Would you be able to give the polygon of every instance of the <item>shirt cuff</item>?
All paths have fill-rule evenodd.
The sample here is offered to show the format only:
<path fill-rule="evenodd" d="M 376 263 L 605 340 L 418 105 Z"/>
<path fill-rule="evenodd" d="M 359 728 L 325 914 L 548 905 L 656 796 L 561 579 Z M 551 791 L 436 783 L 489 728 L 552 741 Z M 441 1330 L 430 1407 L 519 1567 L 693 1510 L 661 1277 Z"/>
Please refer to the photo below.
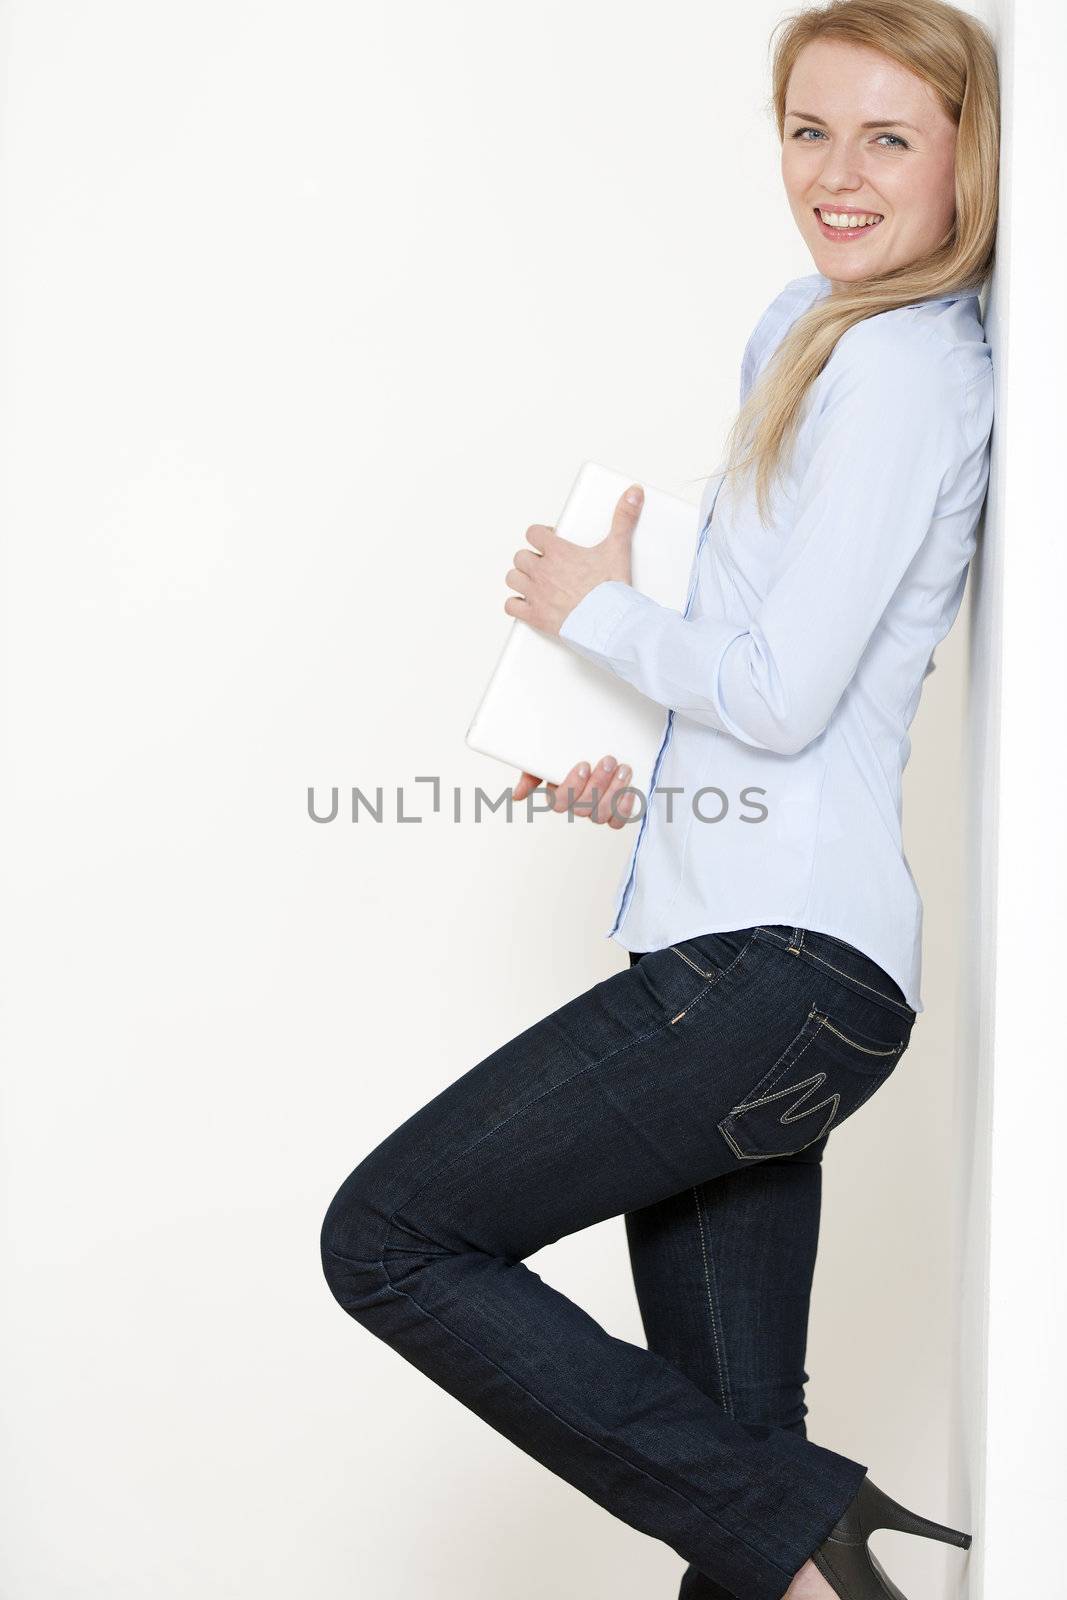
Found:
<path fill-rule="evenodd" d="M 603 660 L 611 655 L 610 647 L 612 636 L 621 623 L 641 608 L 641 601 L 647 599 L 630 585 L 619 580 L 604 580 L 591 589 L 565 617 L 559 629 L 559 637 L 579 653 L 596 660 Z"/>

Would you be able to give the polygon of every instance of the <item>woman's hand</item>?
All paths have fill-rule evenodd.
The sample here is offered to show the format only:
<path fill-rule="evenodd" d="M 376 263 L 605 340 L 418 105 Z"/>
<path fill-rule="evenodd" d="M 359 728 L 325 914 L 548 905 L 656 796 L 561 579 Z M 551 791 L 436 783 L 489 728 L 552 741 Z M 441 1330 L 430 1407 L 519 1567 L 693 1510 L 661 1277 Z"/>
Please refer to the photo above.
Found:
<path fill-rule="evenodd" d="M 635 484 L 618 500 L 609 532 L 596 546 L 578 546 L 556 534 L 554 527 L 531 525 L 525 535 L 533 549 L 519 549 L 506 576 L 507 586 L 519 592 L 505 599 L 504 611 L 540 630 L 555 635 L 569 612 L 601 581 L 616 580 L 631 584 L 631 552 L 633 531 L 640 516 L 644 491 Z"/>
<path fill-rule="evenodd" d="M 606 756 L 591 773 L 588 763 L 576 764 L 558 787 L 548 786 L 553 811 L 564 813 L 571 805 L 578 816 L 589 816 L 594 823 L 605 823 L 617 829 L 625 826 L 637 795 L 632 792 L 623 796 L 612 809 L 613 796 L 629 784 L 632 769 L 627 765 L 617 765 L 611 756 Z M 542 779 L 525 771 L 511 793 L 514 800 L 522 800 L 539 787 Z"/>

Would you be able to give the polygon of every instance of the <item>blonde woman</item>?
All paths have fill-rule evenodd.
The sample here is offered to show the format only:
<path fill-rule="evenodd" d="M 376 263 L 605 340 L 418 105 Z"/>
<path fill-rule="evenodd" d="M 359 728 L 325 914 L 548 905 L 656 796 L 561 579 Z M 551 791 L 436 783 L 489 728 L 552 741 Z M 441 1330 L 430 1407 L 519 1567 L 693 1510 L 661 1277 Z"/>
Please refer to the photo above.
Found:
<path fill-rule="evenodd" d="M 866 1543 L 874 1528 L 891 1526 L 967 1548 L 971 1537 L 906 1509 L 874 1484 L 861 1464 L 806 1437 L 803 1362 L 826 1140 L 897 1068 L 920 1010 L 921 902 L 900 844 L 901 774 L 924 677 L 959 608 L 987 482 L 994 383 L 977 299 L 994 257 L 998 163 L 997 68 L 989 36 L 970 16 L 937 0 L 839 0 L 786 18 L 774 46 L 773 95 L 786 197 L 817 271 L 787 284 L 758 322 L 746 349 L 726 468 L 705 489 L 686 611 L 662 607 L 630 587 L 630 539 L 641 508 L 624 497 L 602 544 L 579 549 L 537 524 L 507 575 L 506 612 L 562 639 L 666 709 L 665 732 L 609 934 L 630 952 L 630 965 L 500 1047 L 412 1116 L 360 1162 L 330 1202 L 320 1239 L 326 1279 L 344 1310 L 514 1443 L 633 1527 L 666 1542 L 687 1561 L 683 1598 L 903 1600 Z M 523 1264 L 548 1242 L 624 1214 L 648 1349 L 617 1339 Z M 555 797 L 604 824 L 622 825 L 628 770 L 576 766 Z M 722 826 L 724 799 L 749 820 Z M 514 793 L 521 799 L 540 780 L 523 773 Z"/>

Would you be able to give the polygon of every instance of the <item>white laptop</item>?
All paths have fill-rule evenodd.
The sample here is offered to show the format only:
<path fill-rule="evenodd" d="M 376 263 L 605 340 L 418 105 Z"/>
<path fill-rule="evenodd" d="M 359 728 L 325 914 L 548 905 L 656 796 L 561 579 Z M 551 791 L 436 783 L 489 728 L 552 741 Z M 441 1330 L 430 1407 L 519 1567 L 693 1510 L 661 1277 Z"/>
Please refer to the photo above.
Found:
<path fill-rule="evenodd" d="M 646 793 L 668 712 L 619 678 L 608 667 L 582 657 L 564 641 L 514 617 L 505 645 L 465 736 L 470 748 L 502 761 L 519 773 L 527 770 L 548 783 L 559 784 L 578 761 L 598 762 L 606 753 L 632 766 L 632 783 Z M 634 481 L 642 484 L 645 498 L 632 540 L 632 586 L 659 602 L 684 613 L 698 536 L 698 507 L 683 499 L 593 462 L 582 464 L 555 527 L 560 537 L 587 547 L 606 537 L 618 499 Z"/>

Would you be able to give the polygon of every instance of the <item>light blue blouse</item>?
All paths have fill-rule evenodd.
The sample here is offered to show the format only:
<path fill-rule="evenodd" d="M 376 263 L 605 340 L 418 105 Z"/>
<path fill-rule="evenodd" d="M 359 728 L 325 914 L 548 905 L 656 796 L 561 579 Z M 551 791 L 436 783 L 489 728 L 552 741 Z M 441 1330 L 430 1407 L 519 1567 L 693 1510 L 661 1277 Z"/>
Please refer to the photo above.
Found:
<path fill-rule="evenodd" d="M 791 459 L 773 494 L 769 526 L 760 525 L 750 486 L 737 494 L 720 471 L 705 485 L 696 522 L 699 529 L 684 612 L 659 604 L 621 581 L 601 581 L 565 617 L 559 637 L 668 711 L 652 773 L 632 780 L 648 792 L 607 934 L 626 949 L 652 951 L 702 933 L 773 923 L 819 930 L 854 944 L 891 974 L 916 1012 L 921 1012 L 922 901 L 902 847 L 901 777 L 911 751 L 909 732 L 934 652 L 959 610 L 987 485 L 994 402 L 993 371 L 976 293 L 927 300 L 867 318 L 846 331 L 807 393 Z M 791 281 L 764 312 L 746 345 L 741 370 L 741 400 L 795 319 L 832 286 L 814 273 Z"/>

